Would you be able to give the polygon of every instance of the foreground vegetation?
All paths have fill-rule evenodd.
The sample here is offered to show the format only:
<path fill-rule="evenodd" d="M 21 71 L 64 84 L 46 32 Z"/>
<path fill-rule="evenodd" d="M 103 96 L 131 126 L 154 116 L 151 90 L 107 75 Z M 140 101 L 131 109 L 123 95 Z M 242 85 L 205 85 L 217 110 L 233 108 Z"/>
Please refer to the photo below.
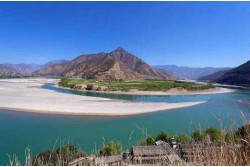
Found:
<path fill-rule="evenodd" d="M 203 130 L 198 129 L 193 132 L 191 137 L 184 134 L 174 135 L 169 134 L 164 131 L 160 132 L 157 136 L 152 135 L 148 135 L 146 138 L 139 141 L 137 145 L 155 145 L 155 142 L 159 140 L 168 142 L 170 138 L 174 136 L 178 143 L 195 144 L 202 145 L 203 150 L 202 154 L 197 154 L 193 153 L 191 159 L 187 159 L 188 165 L 221 165 L 225 166 L 232 165 L 250 165 L 250 124 L 248 124 L 235 131 L 230 131 L 226 133 L 219 129 L 215 128 L 210 128 Z M 26 152 L 26 156 L 25 165 L 39 165 L 43 166 L 54 165 L 69 165 L 69 162 L 77 158 L 81 157 L 85 157 L 88 155 L 86 153 L 77 148 L 74 145 L 68 144 L 53 150 L 49 150 L 41 153 L 36 156 L 32 157 L 30 151 Z M 123 153 L 122 144 L 117 141 L 111 141 L 105 144 L 99 150 L 96 156 L 107 156 L 119 154 Z M 21 165 L 17 157 L 10 157 L 10 163 L 7 165 Z M 234 147 L 240 144 L 242 147 Z M 215 148 L 219 148 L 219 150 L 215 150 Z"/>
<path fill-rule="evenodd" d="M 109 80 L 94 80 L 75 78 L 63 78 L 59 84 L 59 86 L 71 88 L 76 89 L 95 90 L 98 91 L 128 91 L 132 90 L 147 91 L 166 91 L 172 89 L 172 88 L 176 88 L 180 90 L 183 89 L 190 91 L 195 91 L 204 90 L 212 88 L 215 88 L 215 86 L 211 84 L 204 85 L 200 85 L 192 83 L 178 81 L 162 80 L 127 80 L 123 81 Z"/>

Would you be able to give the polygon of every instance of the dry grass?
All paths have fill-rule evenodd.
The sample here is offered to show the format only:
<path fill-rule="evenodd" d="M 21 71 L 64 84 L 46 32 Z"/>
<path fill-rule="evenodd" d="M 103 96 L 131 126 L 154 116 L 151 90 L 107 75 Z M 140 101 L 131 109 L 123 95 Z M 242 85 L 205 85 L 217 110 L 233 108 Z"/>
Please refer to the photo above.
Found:
<path fill-rule="evenodd" d="M 195 165 L 202 166 L 241 166 L 250 165 L 250 161 L 246 153 L 244 148 L 233 148 L 229 147 L 226 143 L 220 146 L 216 147 L 211 145 L 207 145 L 203 143 L 199 147 L 192 150 L 192 155 L 188 157 L 187 156 L 186 161 L 188 165 L 197 166 Z"/>

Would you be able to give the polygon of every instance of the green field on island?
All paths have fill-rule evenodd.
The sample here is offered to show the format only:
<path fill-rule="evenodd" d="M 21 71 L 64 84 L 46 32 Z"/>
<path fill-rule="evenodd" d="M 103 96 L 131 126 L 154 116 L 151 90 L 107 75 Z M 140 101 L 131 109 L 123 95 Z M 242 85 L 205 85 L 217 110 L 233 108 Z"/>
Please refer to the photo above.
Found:
<path fill-rule="evenodd" d="M 155 80 L 151 79 L 145 80 L 126 80 L 122 81 L 110 80 L 94 80 L 90 79 L 72 78 L 63 78 L 60 83 L 59 81 L 59 86 L 72 88 L 75 89 L 80 89 L 106 91 L 128 91 L 132 90 L 145 91 L 167 91 L 173 88 L 176 88 L 181 90 L 184 89 L 190 91 L 195 91 L 204 90 L 212 88 L 215 88 L 215 86 L 211 84 L 202 85 L 186 82 L 167 80 Z"/>

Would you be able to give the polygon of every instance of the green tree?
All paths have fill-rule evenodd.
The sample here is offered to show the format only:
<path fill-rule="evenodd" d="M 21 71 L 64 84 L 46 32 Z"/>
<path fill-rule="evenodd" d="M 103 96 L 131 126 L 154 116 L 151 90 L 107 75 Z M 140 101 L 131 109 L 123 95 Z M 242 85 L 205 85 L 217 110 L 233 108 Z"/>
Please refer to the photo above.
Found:
<path fill-rule="evenodd" d="M 104 156 L 108 156 L 122 153 L 122 144 L 119 142 L 114 141 L 110 141 L 109 143 L 108 141 L 108 144 L 104 146 L 103 147 L 99 152 L 100 155 Z"/>

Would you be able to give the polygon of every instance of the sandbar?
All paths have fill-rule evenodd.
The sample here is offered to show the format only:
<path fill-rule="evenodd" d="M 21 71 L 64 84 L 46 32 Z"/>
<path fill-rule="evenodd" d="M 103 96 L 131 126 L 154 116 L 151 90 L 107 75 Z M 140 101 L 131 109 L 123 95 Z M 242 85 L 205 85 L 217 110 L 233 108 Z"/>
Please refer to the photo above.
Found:
<path fill-rule="evenodd" d="M 38 78 L 36 79 L 4 79 L 0 80 L 0 108 L 20 111 L 53 114 L 83 115 L 98 115 L 119 116 L 123 116 L 130 115 L 147 113 L 159 111 L 163 111 L 171 109 L 179 108 L 188 107 L 201 104 L 207 101 L 191 102 L 170 103 L 160 102 L 139 102 L 124 100 L 112 99 L 106 98 L 85 96 L 81 95 L 67 94 L 46 89 L 41 88 L 44 84 L 49 83 L 58 83 L 59 80 L 42 78 Z"/>

